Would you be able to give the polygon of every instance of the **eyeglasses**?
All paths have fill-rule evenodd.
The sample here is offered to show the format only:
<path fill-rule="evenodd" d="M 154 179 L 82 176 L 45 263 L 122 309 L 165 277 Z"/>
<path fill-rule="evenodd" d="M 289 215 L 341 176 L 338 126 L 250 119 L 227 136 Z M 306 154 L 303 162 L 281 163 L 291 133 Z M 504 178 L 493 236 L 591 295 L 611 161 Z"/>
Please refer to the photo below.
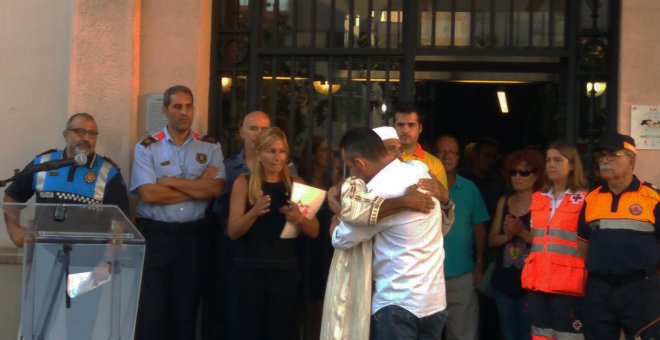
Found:
<path fill-rule="evenodd" d="M 529 169 L 513 169 L 509 171 L 509 175 L 512 177 L 518 175 L 519 175 L 522 177 L 526 177 L 530 176 L 533 172 L 533 170 Z"/>
<path fill-rule="evenodd" d="M 88 130 L 81 128 L 68 128 L 67 131 L 71 131 L 75 133 L 78 137 L 83 138 L 87 135 L 88 135 L 92 138 L 96 138 L 99 134 L 99 132 L 94 130 Z"/>
<path fill-rule="evenodd" d="M 598 160 L 604 158 L 608 160 L 609 161 L 611 161 L 626 154 L 624 150 L 620 150 L 616 151 L 612 150 L 602 150 L 595 152 L 594 155 L 597 161 Z"/>

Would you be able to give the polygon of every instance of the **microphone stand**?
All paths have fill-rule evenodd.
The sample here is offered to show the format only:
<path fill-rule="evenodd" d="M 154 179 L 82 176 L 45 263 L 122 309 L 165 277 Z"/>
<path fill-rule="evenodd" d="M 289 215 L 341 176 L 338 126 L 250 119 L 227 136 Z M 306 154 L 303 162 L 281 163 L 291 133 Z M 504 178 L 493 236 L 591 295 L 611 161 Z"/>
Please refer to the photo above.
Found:
<path fill-rule="evenodd" d="M 14 175 L 9 178 L 4 180 L 0 180 L 0 188 L 5 187 L 9 183 L 17 180 L 32 174 L 39 172 L 52 170 L 70 165 L 75 166 L 80 165 L 75 163 L 71 164 L 61 164 L 58 166 L 54 166 L 48 162 L 38 164 L 31 164 L 27 166 L 22 170 L 14 169 Z M 78 161 L 78 155 L 76 155 L 75 160 Z M 83 157 L 85 163 L 87 157 Z"/>
<path fill-rule="evenodd" d="M 26 167 L 23 171 L 19 171 L 19 169 L 15 169 L 14 171 L 14 175 L 13 176 L 9 178 L 4 180 L 0 180 L 0 188 L 4 187 L 8 184 L 12 182 L 32 174 L 38 171 L 32 171 L 32 169 L 28 167 Z"/>

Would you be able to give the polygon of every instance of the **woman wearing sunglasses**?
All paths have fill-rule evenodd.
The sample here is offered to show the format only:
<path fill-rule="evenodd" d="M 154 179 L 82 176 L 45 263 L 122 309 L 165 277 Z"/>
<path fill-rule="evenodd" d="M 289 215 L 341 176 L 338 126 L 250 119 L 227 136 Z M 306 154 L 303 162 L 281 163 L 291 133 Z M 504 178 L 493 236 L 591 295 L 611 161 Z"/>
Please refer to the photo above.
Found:
<path fill-rule="evenodd" d="M 578 219 L 586 194 L 587 183 L 580 158 L 575 147 L 565 142 L 559 141 L 552 144 L 546 152 L 546 173 L 544 186 L 542 190 L 533 194 L 530 210 L 531 218 L 532 247 L 522 273 L 522 287 L 529 290 L 528 303 L 532 326 L 531 330 L 533 339 L 574 339 L 581 338 L 582 326 L 580 309 L 586 276 L 583 259 L 578 255 L 577 240 L 577 227 Z"/>
<path fill-rule="evenodd" d="M 504 196 L 499 199 L 488 239 L 489 245 L 498 249 L 495 267 L 492 276 L 491 284 L 493 291 L 493 296 L 498 311 L 502 333 L 505 340 L 521 340 L 530 338 L 530 326 L 529 315 L 526 309 L 527 296 L 521 285 L 521 271 L 530 248 L 531 234 L 529 229 L 530 215 L 529 209 L 532 198 L 532 192 L 539 189 L 542 183 L 543 167 L 543 157 L 540 152 L 530 149 L 525 149 L 514 152 L 507 157 L 505 163 L 506 180 L 514 192 Z"/>

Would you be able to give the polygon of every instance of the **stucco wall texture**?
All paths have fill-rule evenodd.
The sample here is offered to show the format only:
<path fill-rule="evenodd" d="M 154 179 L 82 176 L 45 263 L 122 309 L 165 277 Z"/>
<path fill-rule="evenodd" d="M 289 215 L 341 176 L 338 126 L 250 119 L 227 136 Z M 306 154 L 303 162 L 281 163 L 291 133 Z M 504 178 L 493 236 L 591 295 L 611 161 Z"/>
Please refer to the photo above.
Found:
<path fill-rule="evenodd" d="M 660 52 L 660 23 L 658 19 L 660 15 L 660 1 L 654 0 L 637 0 L 633 1 L 622 1 L 620 68 L 619 77 L 620 82 L 619 113 L 619 132 L 630 134 L 630 114 L 632 105 L 647 105 L 660 106 L 660 63 L 658 59 Z M 660 187 L 660 150 L 639 150 L 636 165 L 635 173 L 642 179 L 650 182 Z"/>

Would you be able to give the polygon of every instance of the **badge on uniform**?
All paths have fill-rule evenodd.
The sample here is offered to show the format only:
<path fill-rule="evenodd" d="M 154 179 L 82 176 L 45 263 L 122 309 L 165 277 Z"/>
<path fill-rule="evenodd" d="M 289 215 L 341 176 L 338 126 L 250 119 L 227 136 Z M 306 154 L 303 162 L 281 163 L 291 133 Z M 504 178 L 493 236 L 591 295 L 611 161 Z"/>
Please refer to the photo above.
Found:
<path fill-rule="evenodd" d="M 85 176 L 85 182 L 88 183 L 92 183 L 94 182 L 96 178 L 96 174 L 94 172 L 90 171 Z"/>
<path fill-rule="evenodd" d="M 642 213 L 643 209 L 639 204 L 634 204 L 629 207 L 629 209 L 630 213 L 636 216 L 640 215 Z"/>
<path fill-rule="evenodd" d="M 172 163 L 168 160 L 166 161 L 164 161 L 159 164 L 162 166 L 166 166 Z"/>
<path fill-rule="evenodd" d="M 570 197 L 570 202 L 573 204 L 578 204 L 582 202 L 584 198 L 584 193 L 577 192 Z"/>
<path fill-rule="evenodd" d="M 196 160 L 201 164 L 205 164 L 207 161 L 207 155 L 203 153 L 197 153 Z"/>

